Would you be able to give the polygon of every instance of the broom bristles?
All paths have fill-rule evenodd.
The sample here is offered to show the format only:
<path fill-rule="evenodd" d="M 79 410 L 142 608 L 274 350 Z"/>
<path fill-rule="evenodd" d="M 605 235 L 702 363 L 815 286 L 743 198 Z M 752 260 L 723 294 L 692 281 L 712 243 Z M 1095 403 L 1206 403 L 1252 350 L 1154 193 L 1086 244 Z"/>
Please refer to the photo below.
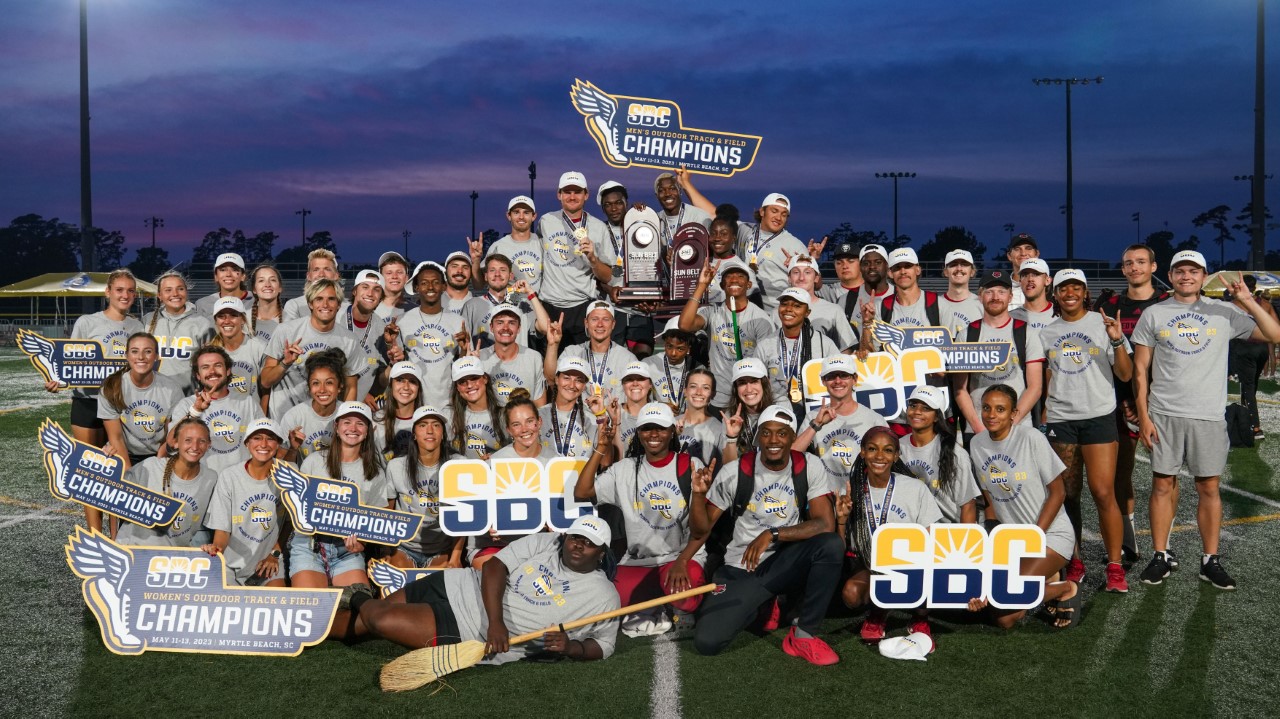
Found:
<path fill-rule="evenodd" d="M 482 641 L 470 640 L 461 643 L 414 650 L 386 664 L 381 671 L 380 684 L 383 691 L 407 691 L 417 689 L 446 675 L 473 666 L 484 657 L 486 645 Z"/>

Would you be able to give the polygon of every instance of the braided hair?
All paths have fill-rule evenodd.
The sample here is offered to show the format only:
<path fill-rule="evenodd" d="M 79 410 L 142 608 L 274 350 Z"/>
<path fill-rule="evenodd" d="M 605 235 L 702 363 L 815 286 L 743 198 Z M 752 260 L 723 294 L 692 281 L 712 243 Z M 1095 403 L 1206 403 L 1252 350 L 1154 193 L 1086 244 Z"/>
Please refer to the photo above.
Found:
<path fill-rule="evenodd" d="M 176 278 L 182 282 L 184 288 L 188 286 L 187 278 L 175 269 L 170 269 L 160 275 L 155 282 L 158 291 L 164 280 L 171 278 Z M 154 335 L 160 316 L 163 311 L 164 305 L 163 301 L 157 301 L 156 307 L 151 318 L 147 332 Z"/>
<path fill-rule="evenodd" d="M 178 452 L 174 452 L 167 458 L 162 480 L 162 493 L 171 497 L 171 478 L 179 456 Z M 206 439 L 209 435 L 209 428 L 201 418 L 186 416 L 176 424 L 172 430 L 172 436 L 176 439 L 185 426 L 197 426 L 205 430 Z"/>
<path fill-rule="evenodd" d="M 868 480 L 865 461 L 860 452 L 854 462 L 850 472 L 849 480 L 852 508 L 846 523 L 846 543 L 849 548 L 869 563 L 871 555 L 871 528 L 866 520 L 867 507 L 864 500 L 869 493 L 867 486 Z M 889 428 L 877 426 L 868 431 L 863 438 L 864 444 L 871 435 L 886 434 L 892 438 L 896 450 L 899 444 L 897 436 Z M 899 454 L 890 469 L 890 473 L 906 476 L 914 476 L 910 469 L 904 464 Z"/>

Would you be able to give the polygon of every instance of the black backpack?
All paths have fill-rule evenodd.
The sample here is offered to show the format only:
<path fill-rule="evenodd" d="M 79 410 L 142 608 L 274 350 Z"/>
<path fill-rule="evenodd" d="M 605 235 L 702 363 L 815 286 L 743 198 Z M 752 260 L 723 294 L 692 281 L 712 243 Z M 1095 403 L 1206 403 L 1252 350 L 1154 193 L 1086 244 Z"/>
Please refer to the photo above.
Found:
<path fill-rule="evenodd" d="M 733 504 L 723 512 L 713 527 L 706 543 L 708 554 L 707 575 L 711 576 L 718 567 L 723 565 L 725 552 L 732 539 L 734 528 L 739 517 L 744 514 L 750 501 L 754 485 L 757 451 L 750 450 L 739 457 Z M 793 483 L 802 521 L 808 519 L 808 496 L 807 461 L 804 452 L 790 450 Z M 687 491 L 689 485 L 682 482 L 681 487 L 682 492 Z"/>

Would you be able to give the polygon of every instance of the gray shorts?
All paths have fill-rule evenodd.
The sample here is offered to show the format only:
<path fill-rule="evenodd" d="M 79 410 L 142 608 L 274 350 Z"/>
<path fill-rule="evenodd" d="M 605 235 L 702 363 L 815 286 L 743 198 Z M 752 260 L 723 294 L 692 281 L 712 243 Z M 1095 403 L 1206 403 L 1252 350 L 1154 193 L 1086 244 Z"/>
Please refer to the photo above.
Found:
<path fill-rule="evenodd" d="M 1192 419 L 1167 415 L 1151 412 L 1149 415 L 1156 429 L 1157 441 L 1151 453 L 1153 474 L 1176 476 L 1184 463 L 1192 477 L 1216 477 L 1221 475 L 1227 463 L 1229 444 L 1225 419 L 1213 420 Z"/>

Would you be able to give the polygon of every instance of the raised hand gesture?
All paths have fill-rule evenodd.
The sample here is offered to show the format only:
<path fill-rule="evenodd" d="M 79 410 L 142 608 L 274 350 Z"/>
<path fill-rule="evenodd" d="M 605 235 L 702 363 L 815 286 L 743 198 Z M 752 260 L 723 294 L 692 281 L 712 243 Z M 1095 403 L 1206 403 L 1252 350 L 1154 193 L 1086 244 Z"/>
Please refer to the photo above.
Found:
<path fill-rule="evenodd" d="M 873 322 L 876 317 L 876 308 L 874 303 L 870 301 L 862 303 L 861 312 L 863 327 L 867 327 Z"/>
<path fill-rule="evenodd" d="M 823 397 L 821 407 L 812 420 L 819 425 L 824 426 L 835 419 L 837 415 L 835 409 L 829 402 L 829 397 Z"/>
<path fill-rule="evenodd" d="M 285 366 L 291 366 L 303 355 L 303 350 L 300 343 L 302 338 L 291 342 L 285 339 L 282 362 Z"/>
<path fill-rule="evenodd" d="M 852 511 L 853 504 L 851 494 L 851 487 L 849 481 L 846 479 L 843 493 L 838 496 L 836 504 L 836 518 L 838 523 L 845 523 L 850 515 Z"/>
<path fill-rule="evenodd" d="M 526 298 L 530 292 L 530 288 L 527 280 L 522 279 L 515 282 L 508 290 L 509 294 L 516 294 Z"/>
<path fill-rule="evenodd" d="M 712 458 L 709 465 L 693 472 L 691 479 L 691 490 L 693 493 L 706 494 L 709 490 L 713 480 L 716 466 L 716 459 Z"/>
<path fill-rule="evenodd" d="M 721 263 L 720 259 L 713 262 L 708 261 L 704 266 L 701 271 L 698 278 L 698 285 L 702 286 L 704 289 L 710 286 L 716 275 Z"/>
<path fill-rule="evenodd" d="M 396 343 L 400 332 L 397 322 L 398 318 L 393 316 L 386 324 L 383 331 L 383 338 L 387 345 L 390 346 Z"/>
<path fill-rule="evenodd" d="M 815 242 L 811 239 L 807 244 L 807 250 L 809 255 L 815 260 L 819 260 L 830 238 L 825 235 L 821 243 Z"/>
<path fill-rule="evenodd" d="M 1112 342 L 1117 342 L 1123 340 L 1123 333 L 1119 322 L 1114 318 L 1107 316 L 1104 310 L 1100 308 L 1099 311 L 1103 318 L 1106 331 L 1109 338 Z"/>
<path fill-rule="evenodd" d="M 479 238 L 473 239 L 469 237 L 466 239 L 469 250 L 469 253 L 473 264 L 478 264 L 483 258 L 484 249 L 483 244 L 483 239 Z"/>
<path fill-rule="evenodd" d="M 744 420 L 742 414 L 742 406 L 740 403 L 735 413 L 731 416 L 725 416 L 724 421 L 726 436 L 729 439 L 736 439 L 739 437 L 744 425 Z"/>
<path fill-rule="evenodd" d="M 456 345 L 464 352 L 470 347 L 470 335 L 466 326 L 465 321 L 462 321 L 461 330 L 453 335 L 453 339 Z"/>
<path fill-rule="evenodd" d="M 559 319 L 548 323 L 547 338 L 548 345 L 559 345 L 564 337 L 563 331 L 564 313 L 560 312 Z"/>
<path fill-rule="evenodd" d="M 199 390 L 194 396 L 193 409 L 199 412 L 203 412 L 208 409 L 212 401 L 211 393 L 206 390 Z"/>
<path fill-rule="evenodd" d="M 587 394 L 586 402 L 588 407 L 597 418 L 603 417 L 607 412 L 606 400 L 604 395 L 592 392 Z"/>

